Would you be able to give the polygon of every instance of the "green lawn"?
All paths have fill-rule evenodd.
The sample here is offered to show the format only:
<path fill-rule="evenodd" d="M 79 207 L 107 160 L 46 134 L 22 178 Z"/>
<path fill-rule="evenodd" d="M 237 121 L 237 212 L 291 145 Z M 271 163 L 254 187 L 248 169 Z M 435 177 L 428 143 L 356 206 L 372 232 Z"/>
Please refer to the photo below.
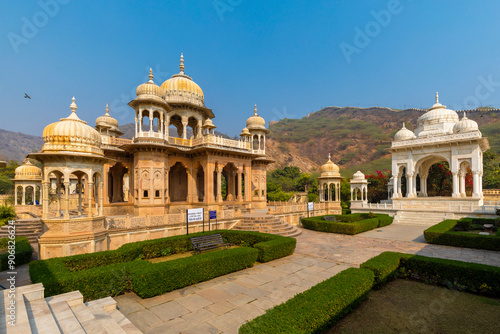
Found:
<path fill-rule="evenodd" d="M 450 333 L 456 334 L 463 333 L 498 333 L 498 313 L 500 309 L 500 300 L 447 289 L 410 280 L 397 279 L 386 284 L 379 290 L 370 291 L 368 298 L 327 332 L 328 334 L 339 333 L 437 333 L 441 334 Z"/>

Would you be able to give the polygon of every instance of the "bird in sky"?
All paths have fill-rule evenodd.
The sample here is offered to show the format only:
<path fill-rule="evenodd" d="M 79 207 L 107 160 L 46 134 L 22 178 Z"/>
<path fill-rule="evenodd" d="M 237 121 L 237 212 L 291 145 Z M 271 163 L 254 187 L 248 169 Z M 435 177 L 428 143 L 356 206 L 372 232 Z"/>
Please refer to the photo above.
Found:
<path fill-rule="evenodd" d="M 30 99 L 32 98 L 30 97 L 26 92 L 24 97 Z"/>

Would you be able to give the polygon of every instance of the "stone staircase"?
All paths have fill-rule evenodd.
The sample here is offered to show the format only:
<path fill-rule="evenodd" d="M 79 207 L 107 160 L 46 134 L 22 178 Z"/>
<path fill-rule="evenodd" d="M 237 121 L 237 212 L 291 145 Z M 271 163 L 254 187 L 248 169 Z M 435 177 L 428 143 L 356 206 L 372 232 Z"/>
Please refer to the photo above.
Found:
<path fill-rule="evenodd" d="M 41 283 L 17 287 L 15 293 L 15 327 L 9 324 L 9 306 L 12 299 L 8 297 L 9 290 L 0 291 L 0 333 L 15 334 L 41 333 L 46 334 L 60 333 L 77 334 L 91 333 L 96 334 L 108 334 L 141 333 L 116 307 L 116 302 L 113 298 L 108 297 L 86 303 L 83 303 L 83 297 L 79 290 L 51 297 L 44 298 L 44 289 Z"/>
<path fill-rule="evenodd" d="M 15 220 L 15 234 L 17 238 L 23 236 L 27 237 L 30 243 L 36 243 L 39 237 L 42 233 L 42 223 L 41 219 L 37 218 L 31 218 L 27 219 L 19 219 Z M 9 236 L 8 229 L 8 225 L 3 225 L 0 229 L 0 238 L 4 238 Z"/>
<path fill-rule="evenodd" d="M 443 212 L 427 211 L 419 211 L 399 210 L 394 217 L 393 225 L 394 224 L 422 225 L 432 226 L 446 219 L 453 219 L 453 214 Z"/>
<path fill-rule="evenodd" d="M 273 234 L 285 236 L 290 237 L 295 237 L 301 234 L 301 231 L 294 226 L 290 224 L 284 222 L 278 217 L 262 212 L 255 212 L 248 214 L 244 214 L 240 221 L 232 227 L 232 229 L 239 230 L 250 231 L 254 231 Z"/>

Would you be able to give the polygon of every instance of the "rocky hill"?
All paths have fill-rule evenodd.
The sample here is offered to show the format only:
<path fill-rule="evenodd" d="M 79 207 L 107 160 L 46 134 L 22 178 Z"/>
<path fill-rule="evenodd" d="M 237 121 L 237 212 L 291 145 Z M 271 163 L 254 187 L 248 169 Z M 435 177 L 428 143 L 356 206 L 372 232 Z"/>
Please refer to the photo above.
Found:
<path fill-rule="evenodd" d="M 0 160 L 6 161 L 13 160 L 17 161 L 22 162 L 27 154 L 40 150 L 43 144 L 43 141 L 41 137 L 29 135 L 18 132 L 13 132 L 5 130 L 0 129 Z"/>
<path fill-rule="evenodd" d="M 269 127 L 270 132 L 268 137 L 266 150 L 269 158 L 275 160 L 275 164 L 270 165 L 270 169 L 279 168 L 286 166 L 298 166 L 302 171 L 311 172 L 317 172 L 320 166 L 326 161 L 329 152 L 332 156 L 332 160 L 339 165 L 343 176 L 351 176 L 353 172 L 359 169 L 365 172 L 372 172 L 376 170 L 390 169 L 390 155 L 387 151 L 394 135 L 401 127 L 404 121 L 408 129 L 415 130 L 417 118 L 427 111 L 414 109 L 398 110 L 376 107 L 371 108 L 335 107 L 327 107 L 300 119 L 283 119 Z M 26 154 L 39 150 L 43 146 L 43 141 L 40 137 L 0 130 L 0 160 L 13 160 L 22 161 Z M 468 117 L 478 122 L 483 135 L 489 138 L 491 147 L 495 152 L 500 153 L 500 114 L 500 110 L 478 110 L 468 113 Z M 125 138 L 133 138 L 135 124 L 131 123 L 120 126 Z M 192 135 L 188 131 L 188 138 Z M 217 135 L 227 136 L 221 133 Z"/>
<path fill-rule="evenodd" d="M 326 160 L 329 152 L 332 156 L 332 160 L 340 166 L 343 176 L 349 176 L 358 169 L 368 172 L 373 172 L 377 170 L 390 169 L 390 156 L 386 149 L 390 147 L 393 136 L 401 128 L 404 121 L 407 128 L 414 130 L 418 119 L 426 110 L 409 109 L 405 110 L 397 110 L 386 108 L 378 108 L 328 107 L 313 113 L 301 119 L 284 119 L 269 127 L 270 133 L 267 142 L 267 152 L 270 158 L 276 160 L 276 164 L 270 167 L 299 166 L 302 171 L 315 172 Z M 500 118 L 500 110 L 476 110 L 468 113 L 468 117 L 477 121 L 484 136 L 489 137 L 491 148 L 498 153 L 500 149 Z"/>

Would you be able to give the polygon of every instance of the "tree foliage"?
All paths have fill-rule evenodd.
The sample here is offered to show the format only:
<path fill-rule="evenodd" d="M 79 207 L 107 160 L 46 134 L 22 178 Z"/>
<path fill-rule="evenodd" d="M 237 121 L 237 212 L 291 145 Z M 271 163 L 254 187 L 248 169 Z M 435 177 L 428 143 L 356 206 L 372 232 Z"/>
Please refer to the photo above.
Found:
<path fill-rule="evenodd" d="M 14 183 L 10 180 L 15 177 L 15 169 L 20 165 L 16 162 L 18 161 L 10 160 L 5 168 L 0 168 L 0 194 L 13 194 L 14 192 Z"/>

